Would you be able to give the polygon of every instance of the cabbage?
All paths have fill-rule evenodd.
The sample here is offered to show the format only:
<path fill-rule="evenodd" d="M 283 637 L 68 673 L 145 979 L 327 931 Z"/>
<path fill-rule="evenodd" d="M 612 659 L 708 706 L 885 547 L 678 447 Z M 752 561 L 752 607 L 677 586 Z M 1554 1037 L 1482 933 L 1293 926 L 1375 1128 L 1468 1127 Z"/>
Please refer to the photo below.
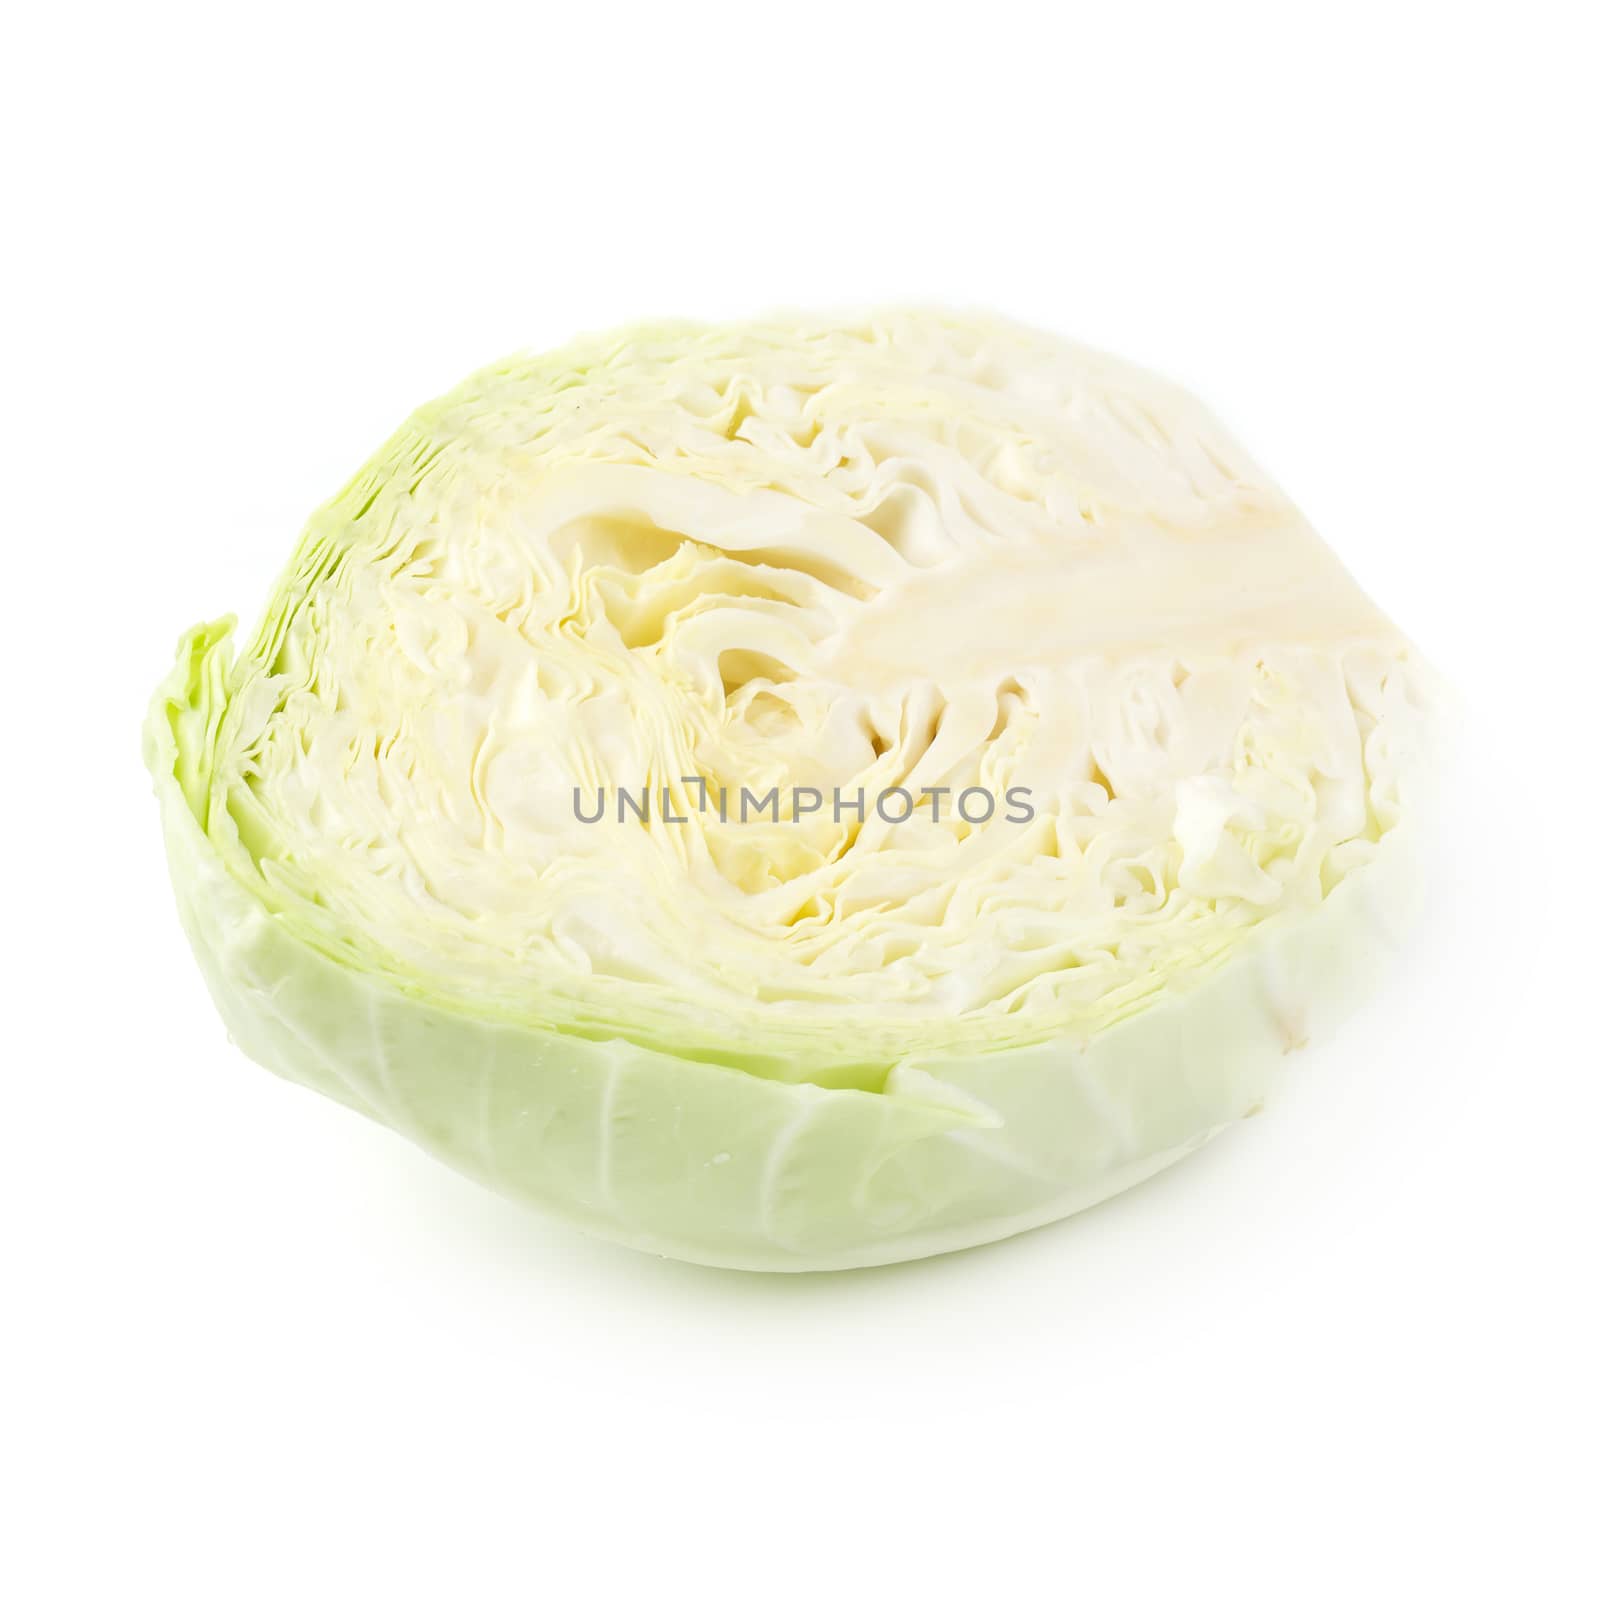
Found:
<path fill-rule="evenodd" d="M 386 1123 L 467 1174 L 602 1236 L 687 1260 L 768 1270 L 888 1263 L 994 1239 L 1077 1211 L 1170 1164 L 1258 1106 L 1283 1053 L 1322 1033 L 1350 1002 L 1404 895 L 1425 695 L 1413 652 L 1271 482 L 1185 392 L 1106 356 L 1020 328 L 966 315 L 899 315 L 640 328 L 491 367 L 415 415 L 311 522 L 250 639 L 235 649 L 232 618 L 192 629 L 154 702 L 145 733 L 182 920 L 229 1032 L 259 1063 Z"/>

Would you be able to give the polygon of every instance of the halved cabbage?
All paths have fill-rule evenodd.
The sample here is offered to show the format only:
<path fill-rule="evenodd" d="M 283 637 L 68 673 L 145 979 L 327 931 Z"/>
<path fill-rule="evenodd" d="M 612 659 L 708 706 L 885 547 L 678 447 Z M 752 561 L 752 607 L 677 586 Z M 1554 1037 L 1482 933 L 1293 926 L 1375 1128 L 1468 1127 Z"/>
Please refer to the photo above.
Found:
<path fill-rule="evenodd" d="M 1413 653 L 1282 495 L 1190 396 L 1140 370 L 1032 331 L 970 316 L 899 313 L 851 319 L 640 328 L 491 368 L 415 415 L 310 525 L 251 640 L 233 655 L 228 621 L 193 629 L 155 700 L 146 735 L 183 919 L 228 1028 L 254 1059 L 384 1121 L 469 1174 L 620 1242 L 696 1261 L 772 1270 L 891 1262 L 993 1239 L 1075 1211 L 1170 1163 L 1260 1103 L 1275 1060 L 1326 1025 L 1351 995 L 1411 853 L 1396 841 L 1424 724 Z"/>

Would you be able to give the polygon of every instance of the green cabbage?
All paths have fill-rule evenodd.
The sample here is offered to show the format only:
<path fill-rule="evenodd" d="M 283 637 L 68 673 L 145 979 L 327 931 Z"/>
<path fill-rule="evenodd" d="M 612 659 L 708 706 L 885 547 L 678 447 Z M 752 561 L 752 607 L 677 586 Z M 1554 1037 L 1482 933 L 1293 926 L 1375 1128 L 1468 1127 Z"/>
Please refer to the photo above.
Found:
<path fill-rule="evenodd" d="M 235 651 L 231 619 L 190 631 L 145 730 L 182 919 L 230 1033 L 254 1059 L 396 1128 L 462 1171 L 600 1235 L 683 1259 L 768 1270 L 890 1262 L 994 1239 L 1076 1211 L 1171 1163 L 1259 1105 L 1277 1062 L 1347 1006 L 1404 893 L 1424 694 L 1414 654 L 1282 495 L 1191 397 L 1142 371 L 1042 334 L 976 317 L 903 313 L 865 318 L 642 328 L 490 368 L 416 414 L 311 523 L 250 639 Z"/>

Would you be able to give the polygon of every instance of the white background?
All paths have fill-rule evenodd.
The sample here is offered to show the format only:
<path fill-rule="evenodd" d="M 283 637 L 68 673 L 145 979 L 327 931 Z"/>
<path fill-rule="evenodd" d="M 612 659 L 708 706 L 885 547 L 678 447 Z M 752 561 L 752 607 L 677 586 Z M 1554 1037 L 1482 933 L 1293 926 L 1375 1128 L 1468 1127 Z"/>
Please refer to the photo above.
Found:
<path fill-rule="evenodd" d="M 454 2 L 430 8 L 36 7 L 8 24 L 4 92 L 5 779 L 4 1414 L 8 1593 L 32 1596 L 693 1595 L 1575 1595 L 1596 1593 L 1596 793 L 1597 291 L 1595 55 L 1577 7 L 1132 7 L 525 6 L 490 15 Z M 305 517 L 413 407 L 489 358 L 633 318 L 909 300 L 981 305 L 1118 350 L 1203 393 L 1457 686 L 1473 729 L 1446 819 L 1436 916 L 1380 1001 L 1332 1043 L 1297 1058 L 1268 1114 L 1098 1213 L 1001 1246 L 907 1268 L 813 1280 L 722 1276 L 591 1244 L 474 1189 L 385 1132 L 253 1068 L 227 1044 L 177 928 L 137 738 L 145 701 L 187 623 L 258 605 Z"/>

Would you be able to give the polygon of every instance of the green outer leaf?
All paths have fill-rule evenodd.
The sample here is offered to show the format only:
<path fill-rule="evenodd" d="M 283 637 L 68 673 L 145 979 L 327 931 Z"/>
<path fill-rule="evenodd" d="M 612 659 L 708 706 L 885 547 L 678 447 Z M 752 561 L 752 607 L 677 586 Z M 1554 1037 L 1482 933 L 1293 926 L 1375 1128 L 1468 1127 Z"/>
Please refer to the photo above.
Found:
<path fill-rule="evenodd" d="M 144 753 L 156 784 L 180 915 L 219 1011 L 243 1051 L 272 1071 L 367 1113 L 473 1178 L 615 1242 L 700 1263 L 761 1270 L 815 1270 L 883 1264 L 991 1241 L 1081 1210 L 1157 1172 L 1259 1106 L 1281 1056 L 1343 1015 L 1395 933 L 1391 913 L 1414 889 L 1407 825 L 1384 839 L 1376 861 L 1338 886 L 1314 916 L 1283 915 L 1250 936 L 1221 969 L 1086 1041 L 1057 1038 L 1018 1049 L 899 1061 L 876 1092 L 780 1081 L 642 1046 L 471 1015 L 317 951 L 234 877 L 202 828 L 211 744 L 226 699 L 228 620 L 192 629 L 151 706 Z"/>

